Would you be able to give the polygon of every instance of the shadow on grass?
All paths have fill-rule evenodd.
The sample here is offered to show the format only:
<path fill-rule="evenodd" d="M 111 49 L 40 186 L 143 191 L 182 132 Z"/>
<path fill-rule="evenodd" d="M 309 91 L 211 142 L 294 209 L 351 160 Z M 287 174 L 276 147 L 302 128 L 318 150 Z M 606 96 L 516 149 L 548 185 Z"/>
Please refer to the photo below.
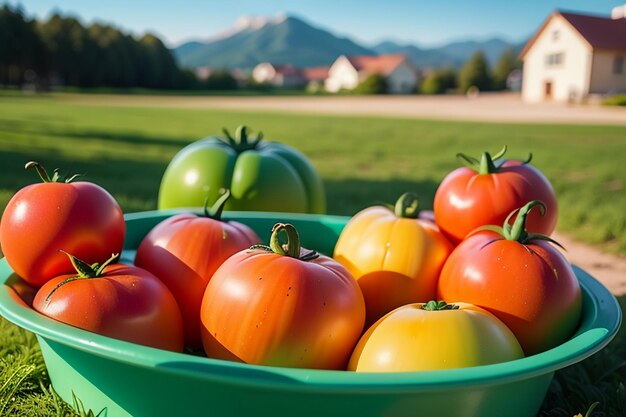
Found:
<path fill-rule="evenodd" d="M 62 129 L 57 123 L 50 121 L 44 121 L 28 119 L 14 119 L 0 118 L 0 133 L 36 134 L 67 139 L 87 140 L 92 139 L 97 139 L 110 141 L 114 147 L 116 142 L 121 143 L 148 145 L 168 146 L 180 148 L 196 140 L 198 138 L 179 138 L 148 136 L 142 134 L 129 132 L 121 133 L 115 133 L 108 130 L 84 129 Z"/>
<path fill-rule="evenodd" d="M 140 209 L 156 209 L 156 202 L 160 181 L 168 162 L 143 161 L 139 159 L 132 162 L 121 160 L 103 158 L 84 161 L 74 159 L 61 153 L 45 149 L 33 148 L 27 152 L 21 151 L 0 151 L 0 165 L 5 175 L 0 175 L 0 205 L 1 213 L 12 195 L 23 187 L 40 182 L 36 172 L 24 170 L 24 164 L 33 159 L 44 165 L 50 174 L 57 168 L 62 175 L 82 174 L 84 180 L 96 183 L 109 191 L 119 200 L 124 211 L 136 211 Z M 124 200 L 132 199 L 135 203 L 129 207 L 124 207 Z"/>

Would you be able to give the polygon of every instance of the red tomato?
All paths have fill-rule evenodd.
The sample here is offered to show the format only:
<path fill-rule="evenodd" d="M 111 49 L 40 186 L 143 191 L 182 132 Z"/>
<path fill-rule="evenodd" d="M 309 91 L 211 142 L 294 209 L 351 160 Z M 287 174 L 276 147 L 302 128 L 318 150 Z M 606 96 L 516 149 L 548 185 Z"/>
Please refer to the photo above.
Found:
<path fill-rule="evenodd" d="M 109 264 L 114 258 L 101 265 L 91 266 L 74 258 L 78 273 L 62 275 L 50 280 L 39 289 L 34 300 L 33 307 L 41 313 L 61 322 L 93 332 L 114 338 L 148 346 L 179 352 L 183 350 L 183 331 L 181 314 L 175 299 L 165 285 L 149 272 L 137 267 L 121 264 Z"/>
<path fill-rule="evenodd" d="M 452 253 L 443 267 L 438 286 L 438 297 L 454 302 L 461 301 L 473 304 L 486 309 L 498 317 L 513 331 L 528 356 L 557 346 L 573 334 L 580 320 L 582 301 L 578 281 L 570 265 L 560 252 L 548 243 L 545 236 L 527 233 L 523 225 L 529 210 L 538 205 L 545 213 L 545 204 L 534 200 L 520 210 L 513 228 L 506 222 L 502 234 L 491 230 L 476 231 L 466 238 Z"/>
<path fill-rule="evenodd" d="M 506 146 L 500 153 L 492 158 L 489 153 L 484 153 L 481 162 L 461 154 L 457 155 L 469 162 L 471 166 L 458 168 L 446 176 L 437 189 L 434 200 L 434 215 L 439 228 L 455 243 L 460 242 L 465 236 L 476 228 L 485 225 L 502 224 L 510 212 L 532 200 L 542 200 L 547 208 L 547 215 L 542 217 L 537 213 L 531 213 L 527 221 L 528 231 L 550 235 L 557 224 L 558 210 L 556 196 L 548 179 L 538 170 L 527 162 L 513 161 L 509 160 L 501 164 L 495 162 L 505 154 Z"/>
<path fill-rule="evenodd" d="M 35 167 L 45 183 L 29 185 L 18 191 L 9 202 L 3 214 L 0 224 L 0 240 L 7 262 L 16 273 L 31 285 L 39 287 L 53 277 L 73 271 L 72 264 L 60 250 L 71 253 L 90 264 L 109 257 L 113 253 L 118 253 L 122 250 L 125 233 L 125 224 L 122 211 L 115 199 L 105 190 L 98 185 L 88 182 L 71 182 L 73 178 L 60 183 L 57 173 L 50 179 L 41 165 L 30 161 L 25 168 Z"/>
<path fill-rule="evenodd" d="M 362 331 L 365 318 L 364 300 L 357 283 L 344 267 L 330 258 L 311 251 L 301 250 L 297 233 L 292 225 L 277 224 L 273 229 L 270 250 L 261 248 L 242 251 L 228 259 L 216 272 L 207 286 L 202 302 L 201 313 L 202 339 L 207 356 L 253 364 L 322 369 L 345 369 L 349 357 Z M 278 235 L 282 230 L 288 233 L 287 249 L 278 243 Z"/>
<path fill-rule="evenodd" d="M 213 216 L 205 209 L 205 217 L 189 213 L 177 215 L 164 220 L 151 230 L 139 246 L 135 260 L 135 265 L 150 271 L 165 283 L 179 303 L 184 320 L 186 345 L 193 348 L 201 347 L 200 326 L 200 305 L 207 284 L 218 267 L 230 256 L 261 241 L 254 231 L 244 224 L 232 221 L 220 221 L 220 215 L 224 204 L 228 198 L 228 192 L 217 201 Z"/>

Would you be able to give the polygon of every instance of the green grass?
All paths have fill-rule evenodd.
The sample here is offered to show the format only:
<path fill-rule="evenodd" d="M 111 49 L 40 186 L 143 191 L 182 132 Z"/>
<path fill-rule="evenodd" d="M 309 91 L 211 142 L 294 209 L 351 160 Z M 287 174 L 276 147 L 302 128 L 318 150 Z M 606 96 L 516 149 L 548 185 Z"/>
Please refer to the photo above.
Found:
<path fill-rule="evenodd" d="M 170 158 L 185 145 L 201 137 L 221 132 L 222 127 L 234 128 L 243 123 L 263 131 L 268 138 L 285 142 L 303 151 L 318 169 L 326 184 L 330 213 L 350 214 L 375 201 L 392 201 L 404 191 L 412 190 L 421 195 L 423 207 L 430 207 L 438 184 L 447 173 L 459 165 L 454 155 L 458 152 L 478 156 L 485 150 L 496 152 L 505 144 L 509 146 L 509 157 L 525 158 L 530 151 L 534 156 L 533 163 L 546 174 L 555 188 L 560 205 L 558 228 L 583 241 L 601 245 L 605 250 L 626 254 L 626 203 L 624 157 L 626 153 L 626 137 L 623 127 L 477 123 L 360 117 L 340 117 L 209 110 L 102 106 L 65 103 L 54 96 L 17 98 L 0 96 L 0 164 L 5 175 L 0 176 L 0 211 L 18 188 L 35 181 L 35 173 L 22 170 L 27 160 L 38 160 L 50 169 L 57 167 L 64 172 L 79 172 L 108 189 L 118 198 L 124 210 L 128 212 L 155 208 L 160 178 Z"/>
<path fill-rule="evenodd" d="M 626 106 L 626 94 L 620 94 L 622 95 L 617 95 L 606 98 L 602 100 L 602 104 L 606 105 L 617 106 Z"/>
<path fill-rule="evenodd" d="M 626 153 L 626 136 L 622 127 L 478 123 L 363 117 L 340 117 L 252 112 L 106 106 L 64 102 L 61 95 L 25 97 L 14 94 L 0 94 L 0 213 L 17 189 L 37 181 L 35 173 L 24 171 L 23 164 L 36 159 L 50 169 L 59 167 L 62 173 L 83 173 L 87 179 L 98 183 L 112 192 L 126 212 L 155 209 L 160 178 L 170 158 L 184 146 L 201 137 L 221 132 L 222 127 L 233 129 L 241 123 L 262 130 L 267 138 L 290 144 L 307 154 L 325 181 L 330 213 L 349 215 L 370 204 L 382 201 L 392 202 L 403 192 L 411 190 L 421 195 L 423 207 L 430 208 L 438 184 L 447 173 L 459 165 L 454 155 L 460 151 L 477 157 L 485 150 L 493 152 L 508 144 L 510 157 L 525 158 L 530 151 L 534 156 L 533 162 L 551 180 L 560 202 L 559 229 L 577 238 L 621 255 L 626 254 L 626 205 L 624 157 Z M 583 363 L 558 372 L 539 416 L 558 417 L 584 413 L 594 401 L 601 403 L 592 416 L 619 416 L 625 413 L 626 339 L 621 332 L 616 341 L 603 351 Z M 2 321 L 0 329 L 0 385 L 8 387 L 0 392 L 0 407 L 9 403 L 12 415 L 70 415 L 67 407 L 52 393 L 34 337 Z"/>

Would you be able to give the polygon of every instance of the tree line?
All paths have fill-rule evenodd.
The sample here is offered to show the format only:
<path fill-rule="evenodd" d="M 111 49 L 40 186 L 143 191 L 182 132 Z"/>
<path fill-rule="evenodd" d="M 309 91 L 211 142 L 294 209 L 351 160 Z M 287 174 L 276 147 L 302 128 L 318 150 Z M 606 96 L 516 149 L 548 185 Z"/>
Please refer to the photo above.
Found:
<path fill-rule="evenodd" d="M 110 25 L 97 23 L 86 26 L 75 18 L 54 14 L 46 22 L 27 18 L 22 9 L 5 4 L 0 9 L 0 85 L 22 85 L 27 82 L 45 86 L 51 83 L 79 87 L 106 86 L 110 87 L 189 88 L 195 81 L 195 75 L 178 67 L 170 51 L 157 36 L 149 34 L 136 38 Z"/>
<path fill-rule="evenodd" d="M 21 7 L 4 4 L 0 9 L 0 85 L 21 85 L 28 83 L 44 88 L 54 85 L 72 86 L 84 88 L 97 87 L 130 88 L 135 87 L 162 89 L 201 89 L 224 90 L 239 88 L 238 82 L 228 70 L 215 71 L 205 80 L 199 80 L 193 71 L 179 68 L 171 52 L 158 37 L 149 33 L 137 38 L 110 25 L 99 23 L 84 25 L 76 18 L 55 13 L 46 21 L 39 21 L 27 17 Z M 449 68 L 431 70 L 422 81 L 417 92 L 425 94 L 439 94 L 451 91 L 466 93 L 471 87 L 483 91 L 505 89 L 507 77 L 513 69 L 520 68 L 521 64 L 513 51 L 504 51 L 492 71 L 483 52 L 476 52 L 460 70 Z M 387 89 L 384 77 L 374 75 L 357 88 L 355 93 L 368 94 L 385 93 Z M 248 80 L 248 88 L 259 88 L 252 80 Z"/>
<path fill-rule="evenodd" d="M 521 69 L 522 64 L 512 48 L 503 52 L 492 69 L 490 67 L 487 59 L 484 53 L 480 51 L 475 52 L 458 71 L 452 68 L 446 68 L 431 71 L 422 82 L 420 86 L 420 92 L 424 94 L 440 94 L 451 91 L 466 93 L 472 88 L 482 91 L 494 91 L 508 89 L 507 80 L 512 71 L 516 69 Z"/>

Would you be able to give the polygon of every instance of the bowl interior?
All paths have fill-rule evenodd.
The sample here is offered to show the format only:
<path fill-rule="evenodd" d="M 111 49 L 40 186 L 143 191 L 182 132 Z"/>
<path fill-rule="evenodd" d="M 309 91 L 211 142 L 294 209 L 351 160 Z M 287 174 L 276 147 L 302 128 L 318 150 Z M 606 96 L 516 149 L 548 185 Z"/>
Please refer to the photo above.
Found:
<path fill-rule="evenodd" d="M 586 358 L 601 349 L 613 338 L 621 323 L 621 311 L 614 296 L 600 283 L 581 269 L 574 267 L 583 292 L 583 316 L 577 332 L 566 342 L 550 350 L 518 360 L 492 365 L 469 368 L 422 372 L 388 373 L 360 373 L 259 366 L 249 365 L 159 350 L 97 335 L 53 320 L 39 314 L 27 305 L 32 292 L 2 258 L 0 265 L 0 313 L 14 323 L 42 337 L 92 354 L 141 367 L 150 367 L 196 378 L 216 378 L 242 384 L 251 383 L 288 389 L 295 386 L 312 388 L 333 386 L 337 389 L 361 389 L 396 390 L 435 387 L 456 387 L 498 384 L 550 373 Z M 293 223 L 300 233 L 303 246 L 331 256 L 336 241 L 348 218 L 339 216 L 275 213 L 229 212 L 223 218 L 245 223 L 252 227 L 263 240 L 268 240 L 273 224 L 279 221 Z M 127 235 L 122 260 L 132 262 L 136 248 L 147 232 L 158 222 L 182 210 L 170 210 L 127 214 Z"/>

